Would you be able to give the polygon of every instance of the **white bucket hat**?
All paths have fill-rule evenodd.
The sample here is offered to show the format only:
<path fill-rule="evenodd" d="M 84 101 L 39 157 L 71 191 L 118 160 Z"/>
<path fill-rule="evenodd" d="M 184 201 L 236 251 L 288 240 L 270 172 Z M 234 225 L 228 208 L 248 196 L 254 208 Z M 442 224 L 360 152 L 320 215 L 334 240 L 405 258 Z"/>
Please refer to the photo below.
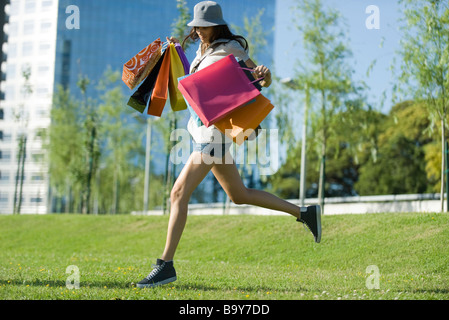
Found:
<path fill-rule="evenodd" d="M 219 4 L 213 1 L 202 1 L 195 5 L 194 10 L 194 19 L 186 25 L 192 27 L 207 27 L 221 25 L 225 25 L 227 24 L 225 20 L 223 20 L 222 10 Z"/>

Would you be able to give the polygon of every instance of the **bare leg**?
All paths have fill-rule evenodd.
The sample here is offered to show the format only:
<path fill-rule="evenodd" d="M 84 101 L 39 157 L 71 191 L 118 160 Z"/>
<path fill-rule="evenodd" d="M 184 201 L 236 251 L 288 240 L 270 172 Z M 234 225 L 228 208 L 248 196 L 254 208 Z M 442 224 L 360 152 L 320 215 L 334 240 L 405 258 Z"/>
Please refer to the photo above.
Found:
<path fill-rule="evenodd" d="M 301 208 L 289 202 L 279 198 L 272 194 L 261 190 L 246 188 L 242 181 L 236 166 L 233 162 L 232 164 L 216 164 L 212 169 L 212 171 L 222 187 L 230 198 L 235 204 L 249 204 L 274 210 L 285 212 L 290 214 L 297 218 L 300 218 L 300 214 Z"/>
<path fill-rule="evenodd" d="M 187 220 L 188 205 L 191 195 L 195 189 L 201 182 L 212 168 L 213 164 L 205 164 L 202 160 L 202 155 L 198 152 L 193 152 L 190 156 L 186 164 L 182 170 L 173 187 L 171 193 L 171 208 L 166 241 L 164 252 L 160 259 L 165 261 L 169 261 L 173 259 L 176 249 L 178 245 Z"/>

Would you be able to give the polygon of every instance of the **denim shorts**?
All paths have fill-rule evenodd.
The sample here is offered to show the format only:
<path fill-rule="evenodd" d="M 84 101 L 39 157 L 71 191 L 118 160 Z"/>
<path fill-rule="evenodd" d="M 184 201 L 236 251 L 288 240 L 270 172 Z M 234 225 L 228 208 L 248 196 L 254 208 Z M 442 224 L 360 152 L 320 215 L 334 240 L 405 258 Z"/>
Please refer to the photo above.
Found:
<path fill-rule="evenodd" d="M 193 150 L 212 157 L 223 158 L 229 151 L 230 147 L 233 143 L 197 143 L 193 141 Z"/>

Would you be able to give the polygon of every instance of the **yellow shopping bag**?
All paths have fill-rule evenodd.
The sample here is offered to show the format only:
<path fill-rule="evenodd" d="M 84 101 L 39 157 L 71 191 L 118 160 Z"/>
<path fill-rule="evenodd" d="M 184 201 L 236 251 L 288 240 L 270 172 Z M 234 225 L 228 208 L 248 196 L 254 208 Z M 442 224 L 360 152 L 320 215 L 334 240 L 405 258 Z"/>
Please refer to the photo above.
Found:
<path fill-rule="evenodd" d="M 168 86 L 169 90 L 169 94 L 171 107 L 173 111 L 178 111 L 188 109 L 186 104 L 183 96 L 178 88 L 178 78 L 185 76 L 185 72 L 184 67 L 175 47 L 171 42 L 170 47 L 170 63 L 169 82 Z"/>

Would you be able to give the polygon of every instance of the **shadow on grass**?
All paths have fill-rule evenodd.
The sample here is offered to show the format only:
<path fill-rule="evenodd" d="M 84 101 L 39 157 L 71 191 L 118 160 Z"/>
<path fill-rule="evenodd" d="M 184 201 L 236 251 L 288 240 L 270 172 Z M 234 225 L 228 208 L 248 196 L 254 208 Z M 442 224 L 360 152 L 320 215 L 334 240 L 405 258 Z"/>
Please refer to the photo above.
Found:
<path fill-rule="evenodd" d="M 10 285 L 19 286 L 24 286 L 28 285 L 31 287 L 62 287 L 66 287 L 66 280 L 48 280 L 36 279 L 32 280 L 14 279 L 5 280 L 0 278 L 0 286 L 6 286 Z M 80 281 L 80 288 L 120 288 L 122 289 L 135 287 L 132 283 L 121 281 Z"/>
<path fill-rule="evenodd" d="M 199 283 L 193 283 L 184 281 L 180 282 L 177 281 L 170 284 L 157 287 L 161 289 L 166 288 L 173 288 L 182 291 L 207 291 L 211 292 L 224 291 L 264 292 L 270 292 L 274 290 L 279 291 L 279 288 L 272 288 L 265 286 L 256 285 L 252 286 L 216 286 Z M 17 279 L 8 279 L 10 280 L 0 279 L 0 286 L 25 286 L 27 285 L 31 287 L 50 287 L 55 288 L 59 287 L 64 288 L 66 287 L 66 280 L 51 280 L 35 279 L 31 280 Z M 80 281 L 80 289 L 87 288 L 114 289 L 129 289 L 135 287 L 135 283 L 123 281 Z M 295 288 L 286 288 L 286 291 L 293 292 L 305 292 L 309 290 L 299 287 Z"/>
<path fill-rule="evenodd" d="M 197 283 L 180 282 L 173 285 L 176 289 L 190 291 L 188 290 L 209 291 L 213 292 L 216 291 L 228 291 L 249 292 L 264 292 L 280 291 L 280 289 L 271 287 L 255 285 L 253 286 L 214 286 Z M 307 292 L 308 290 L 304 288 L 298 287 L 296 288 L 289 288 L 285 290 L 294 293 Z"/>
<path fill-rule="evenodd" d="M 414 289 L 410 291 L 413 293 L 419 293 L 423 294 L 426 293 L 443 294 L 449 294 L 449 289 L 441 288 L 434 288 L 432 289 Z"/>
<path fill-rule="evenodd" d="M 284 291 L 280 288 L 257 285 L 236 286 L 218 285 L 208 285 L 204 283 L 181 281 L 177 281 L 169 284 L 157 287 L 158 290 L 162 290 L 165 288 L 172 288 L 181 291 L 192 291 L 215 292 L 223 291 L 234 292 L 261 292 Z M 66 288 L 66 280 L 54 280 L 35 279 L 31 280 L 17 279 L 0 279 L 0 286 L 6 288 L 9 286 L 26 286 L 35 287 Z M 128 289 L 135 288 L 135 283 L 124 281 L 114 281 L 103 280 L 99 281 L 80 281 L 80 289 Z M 430 288 L 428 289 L 422 288 L 418 289 L 410 290 L 409 293 L 416 294 L 449 294 L 449 289 L 443 288 Z M 289 287 L 284 290 L 293 293 L 305 293 L 311 291 L 303 287 Z M 156 288 L 147 288 L 146 290 L 153 290 Z M 403 292 L 403 290 L 396 290 L 399 291 Z"/>

